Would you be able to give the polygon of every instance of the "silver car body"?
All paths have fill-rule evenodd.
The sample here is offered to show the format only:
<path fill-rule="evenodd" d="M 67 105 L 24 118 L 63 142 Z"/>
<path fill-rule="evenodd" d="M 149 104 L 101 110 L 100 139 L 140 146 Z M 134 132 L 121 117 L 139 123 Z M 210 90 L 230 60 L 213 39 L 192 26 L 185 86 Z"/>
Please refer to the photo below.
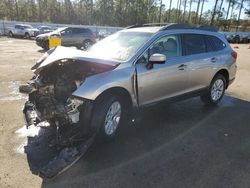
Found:
<path fill-rule="evenodd" d="M 222 34 L 213 32 L 199 31 L 199 34 L 204 34 L 217 36 L 219 38 L 228 46 L 221 51 L 177 57 L 167 59 L 166 64 L 156 64 L 153 69 L 147 70 L 144 64 L 135 64 L 140 57 L 149 47 L 154 41 L 163 36 L 174 34 L 193 33 L 197 33 L 197 31 L 184 29 L 186 30 L 174 30 L 159 32 L 154 35 L 136 54 L 133 58 L 127 62 L 121 64 L 113 71 L 100 74 L 88 77 L 78 90 L 73 93 L 73 95 L 93 100 L 99 95 L 106 90 L 113 87 L 120 87 L 125 89 L 130 93 L 134 106 L 138 106 L 147 104 L 183 94 L 201 89 L 207 88 L 209 86 L 212 79 L 217 72 L 224 69 L 228 71 L 229 75 L 229 80 L 233 80 L 235 78 L 236 70 L 235 60 L 231 55 L 232 50 Z M 136 98 L 134 76 L 137 73 L 138 85 L 138 98 Z M 184 71 L 177 67 L 184 63 L 186 67 Z M 217 58 L 216 62 L 211 62 L 211 58 Z M 130 30 L 121 32 L 129 32 L 133 29 Z"/>
<path fill-rule="evenodd" d="M 29 34 L 30 37 L 34 37 L 38 35 L 39 34 L 39 30 L 35 28 L 31 27 L 33 26 L 23 24 L 19 24 L 15 25 L 13 28 L 9 28 L 8 34 L 9 33 L 10 33 L 11 31 L 12 35 L 16 36 L 20 36 L 25 37 L 25 34 Z"/>
<path fill-rule="evenodd" d="M 148 27 L 144 28 L 138 28 L 123 30 L 119 32 L 129 32 L 133 31 L 140 32 L 152 32 L 153 34 L 151 38 L 138 50 L 132 58 L 125 62 L 121 62 L 112 60 L 107 60 L 108 64 L 116 67 L 109 71 L 96 74 L 87 77 L 77 90 L 73 92 L 72 96 L 76 96 L 85 99 L 94 100 L 105 91 L 116 88 L 126 90 L 130 95 L 133 106 L 137 107 L 145 105 L 178 96 L 188 93 L 201 90 L 208 88 L 213 78 L 217 72 L 223 70 L 228 73 L 228 84 L 230 84 L 235 78 L 237 66 L 236 67 L 235 60 L 231 54 L 233 51 L 223 35 L 219 33 L 194 29 L 177 29 L 162 31 L 158 31 L 159 27 Z M 200 34 L 216 36 L 225 43 L 226 47 L 222 50 L 213 52 L 209 52 L 198 54 L 168 58 L 164 64 L 155 64 L 153 68 L 149 70 L 145 67 L 145 64 L 137 63 L 140 58 L 147 50 L 154 41 L 164 36 L 183 34 Z M 88 61 L 95 62 L 105 63 L 105 61 L 92 57 L 88 57 L 88 52 L 74 52 L 73 54 L 71 50 L 65 50 L 64 47 L 60 47 L 52 51 L 50 55 L 54 54 L 56 58 L 52 58 L 41 63 L 38 70 L 42 67 L 59 60 L 66 59 L 77 59 L 83 62 L 87 57 Z M 179 66 L 184 64 L 183 68 Z M 61 53 L 63 49 L 65 53 Z"/>

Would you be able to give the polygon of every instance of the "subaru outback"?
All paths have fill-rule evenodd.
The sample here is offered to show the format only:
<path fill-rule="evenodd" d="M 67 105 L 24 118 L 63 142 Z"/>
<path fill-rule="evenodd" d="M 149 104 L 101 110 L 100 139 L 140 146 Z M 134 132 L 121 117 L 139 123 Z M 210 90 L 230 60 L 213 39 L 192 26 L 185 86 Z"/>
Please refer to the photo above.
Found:
<path fill-rule="evenodd" d="M 42 127 L 47 126 L 55 128 L 57 134 L 61 134 L 58 138 L 62 138 L 64 133 L 79 127 L 77 132 L 86 135 L 94 133 L 105 139 L 111 139 L 128 118 L 130 113 L 139 108 L 164 101 L 172 101 L 194 96 L 199 96 L 204 103 L 215 106 L 222 98 L 226 89 L 234 81 L 237 67 L 236 63 L 237 53 L 233 51 L 224 36 L 213 29 L 208 27 L 195 28 L 187 25 L 177 24 L 169 24 L 162 27 L 138 27 L 134 26 L 120 31 L 98 42 L 86 51 L 78 50 L 60 46 L 50 50 L 31 68 L 36 75 L 25 85 L 20 86 L 20 91 L 29 94 L 29 99 L 25 104 L 23 111 L 27 126 L 34 125 Z"/>

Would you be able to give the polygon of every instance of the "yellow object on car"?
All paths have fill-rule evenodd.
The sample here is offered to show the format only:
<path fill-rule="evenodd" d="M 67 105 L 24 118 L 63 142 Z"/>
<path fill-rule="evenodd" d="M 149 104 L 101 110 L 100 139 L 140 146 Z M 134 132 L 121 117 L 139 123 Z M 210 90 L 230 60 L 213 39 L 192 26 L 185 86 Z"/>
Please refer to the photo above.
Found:
<path fill-rule="evenodd" d="M 49 48 L 52 48 L 57 46 L 61 46 L 62 41 L 61 38 L 60 34 L 54 34 L 50 36 L 49 37 Z"/>

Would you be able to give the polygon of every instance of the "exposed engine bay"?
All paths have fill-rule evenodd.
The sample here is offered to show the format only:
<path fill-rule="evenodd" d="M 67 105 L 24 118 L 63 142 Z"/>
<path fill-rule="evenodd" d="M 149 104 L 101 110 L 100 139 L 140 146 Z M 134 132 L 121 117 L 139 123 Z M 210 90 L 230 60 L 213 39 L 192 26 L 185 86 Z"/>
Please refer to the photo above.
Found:
<path fill-rule="evenodd" d="M 64 47 L 57 47 L 45 53 L 32 68 L 35 74 L 32 79 L 25 84 L 19 87 L 20 92 L 28 94 L 29 97 L 24 106 L 23 113 L 27 128 L 34 126 L 44 130 L 48 130 L 48 137 L 46 137 L 46 141 L 48 147 L 56 148 L 58 154 L 46 165 L 38 170 L 38 174 L 43 177 L 50 178 L 60 173 L 69 166 L 73 164 L 77 160 L 87 151 L 94 139 L 96 133 L 88 131 L 88 118 L 90 118 L 93 101 L 78 96 L 74 96 L 73 93 L 79 90 L 87 77 L 114 69 L 116 66 L 113 64 L 98 62 L 98 60 L 84 57 L 83 52 Z"/>
<path fill-rule="evenodd" d="M 80 116 L 81 110 L 85 107 L 84 103 L 87 101 L 85 99 L 72 96 L 72 93 L 78 89 L 84 82 L 85 78 L 91 75 L 100 73 L 109 70 L 110 66 L 94 63 L 84 62 L 80 62 L 76 60 L 68 59 L 62 59 L 46 66 L 36 72 L 35 76 L 26 84 L 19 87 L 20 92 L 29 94 L 29 99 L 26 103 L 23 111 L 25 118 L 27 127 L 31 125 L 42 127 L 52 127 L 57 133 L 57 143 L 62 145 L 63 135 L 65 133 L 70 134 L 70 132 L 74 132 L 73 128 L 82 127 L 86 125 L 80 125 Z M 81 131 L 77 130 L 76 133 Z M 86 133 L 81 132 L 82 134 Z"/>
<path fill-rule="evenodd" d="M 77 89 L 84 80 L 85 75 L 83 74 L 84 70 L 75 63 L 71 63 L 69 64 L 58 64 L 52 65 L 49 69 L 45 69 L 37 75 L 26 85 L 20 87 L 20 91 L 23 92 L 29 93 L 29 100 L 27 104 L 28 105 L 32 106 L 32 104 L 36 107 L 32 109 L 37 110 L 37 116 L 30 120 L 34 122 L 28 122 L 28 124 L 36 124 L 43 121 L 46 121 L 50 123 L 57 123 L 61 125 L 76 123 L 79 121 L 79 112 L 77 108 L 83 103 L 83 101 L 75 99 L 70 98 L 71 94 Z M 34 112 L 30 114 L 34 115 Z"/>

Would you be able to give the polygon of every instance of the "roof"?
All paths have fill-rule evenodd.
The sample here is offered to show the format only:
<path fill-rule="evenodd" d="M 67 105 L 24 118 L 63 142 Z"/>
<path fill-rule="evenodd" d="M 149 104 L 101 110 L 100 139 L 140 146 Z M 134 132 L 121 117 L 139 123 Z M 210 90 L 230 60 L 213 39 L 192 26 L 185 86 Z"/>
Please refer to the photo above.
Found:
<path fill-rule="evenodd" d="M 142 32 L 155 33 L 159 31 L 162 27 L 156 26 L 158 27 L 154 27 L 147 26 L 145 27 L 128 28 L 127 30 L 129 31 L 140 32 Z"/>
<path fill-rule="evenodd" d="M 155 33 L 159 31 L 171 30 L 184 29 L 202 30 L 208 31 L 217 32 L 217 28 L 214 26 L 203 25 L 196 27 L 192 26 L 188 24 L 169 23 L 164 24 L 160 24 L 160 26 L 157 22 L 156 24 L 150 24 L 136 25 L 130 26 L 124 29 L 129 29 L 130 31 L 147 32 Z"/>

